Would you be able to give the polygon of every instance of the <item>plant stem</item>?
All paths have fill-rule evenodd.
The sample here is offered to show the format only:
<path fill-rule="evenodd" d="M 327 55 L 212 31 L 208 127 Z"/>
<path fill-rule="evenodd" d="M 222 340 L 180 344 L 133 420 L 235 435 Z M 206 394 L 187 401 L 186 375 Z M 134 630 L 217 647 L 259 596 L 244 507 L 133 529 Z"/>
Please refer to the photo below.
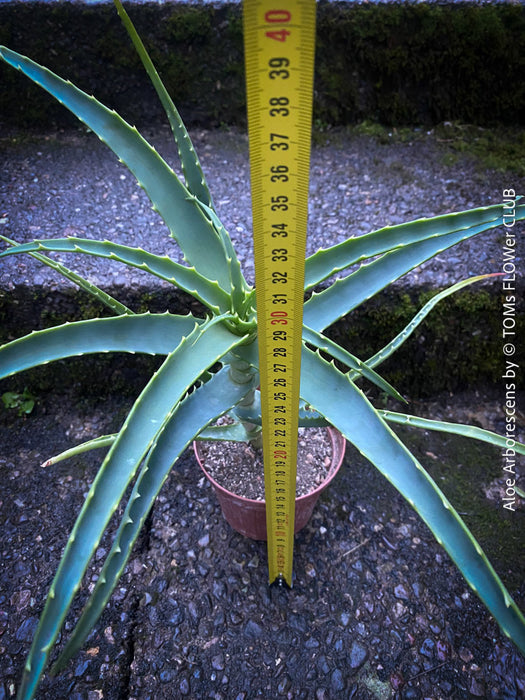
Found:
<path fill-rule="evenodd" d="M 229 375 L 232 382 L 242 385 L 252 382 L 256 372 L 253 366 L 249 363 L 237 357 L 233 354 L 229 354 L 227 358 L 230 364 L 230 368 Z M 261 427 L 253 423 L 243 422 L 244 428 L 255 436 L 250 441 L 255 448 L 262 448 L 262 431 Z M 246 395 L 237 405 L 245 408 L 249 408 L 255 405 L 255 389 L 251 389 Z"/>

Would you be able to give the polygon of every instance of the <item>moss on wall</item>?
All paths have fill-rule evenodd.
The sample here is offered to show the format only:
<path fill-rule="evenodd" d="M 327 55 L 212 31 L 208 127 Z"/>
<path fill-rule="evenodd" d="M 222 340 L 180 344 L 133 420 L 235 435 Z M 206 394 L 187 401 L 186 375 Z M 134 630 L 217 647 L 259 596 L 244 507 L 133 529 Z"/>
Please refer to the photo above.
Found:
<path fill-rule="evenodd" d="M 519 123 L 525 114 L 525 87 L 520 77 L 525 66 L 525 9 L 515 5 L 474 6 L 470 5 L 366 5 L 353 7 L 351 11 L 340 3 L 325 5 L 319 15 L 317 55 L 317 84 L 322 109 L 328 114 L 330 123 L 349 123 L 367 118 L 388 124 L 433 123 L 456 119 L 478 124 Z"/>
<path fill-rule="evenodd" d="M 360 5 L 319 2 L 318 15 L 314 117 L 318 122 L 336 125 L 354 123 L 367 119 L 390 125 L 435 124 L 447 120 L 483 125 L 524 123 L 525 111 L 525 10 L 521 4 L 473 5 L 404 4 Z M 0 4 L 0 43 L 26 54 L 68 78 L 138 125 L 164 119 L 160 106 L 111 4 L 91 6 L 70 2 L 21 4 L 15 2 Z M 185 120 L 191 125 L 243 124 L 245 120 L 244 78 L 241 10 L 239 5 L 191 5 L 147 3 L 133 6 L 130 14 Z M 7 125 L 29 127 L 70 126 L 75 120 L 45 94 L 9 68 L 0 65 L 0 121 Z"/>
<path fill-rule="evenodd" d="M 475 291 L 465 290 L 441 301 L 416 331 L 395 354 L 380 366 L 379 372 L 406 396 L 425 398 L 444 391 L 455 391 L 486 383 L 499 383 L 503 363 L 501 333 L 503 302 L 499 289 L 495 286 Z M 367 359 L 384 346 L 404 328 L 426 301 L 436 293 L 417 289 L 409 292 L 401 290 L 380 294 L 371 302 L 364 304 L 330 329 L 330 336 L 361 359 Z M 75 290 L 54 295 L 40 289 L 29 289 L 25 292 L 17 289 L 15 305 L 12 299 L 0 297 L 0 343 L 36 330 L 66 322 L 107 314 L 106 309 Z M 104 394 L 109 389 L 105 378 L 112 376 L 111 385 L 123 392 L 137 393 L 158 365 L 156 358 L 136 358 L 125 354 L 112 357 L 95 357 L 69 360 L 61 364 L 60 374 L 66 383 L 76 383 L 85 395 Z M 150 311 L 159 313 L 168 310 L 174 313 L 203 312 L 193 299 L 175 290 L 171 292 L 138 289 L 131 291 L 114 293 L 136 312 Z M 32 371 L 30 388 L 36 392 L 49 389 L 56 381 L 57 371 L 55 365 Z M 525 337 L 525 300 L 516 307 L 516 338 Z M 28 372 L 20 377 L 9 381 L 9 390 L 22 390 L 28 383 Z M 514 360 L 522 366 L 525 358 L 521 356 Z"/>
<path fill-rule="evenodd" d="M 412 396 L 427 397 L 443 391 L 456 391 L 481 383 L 499 383 L 503 364 L 501 332 L 503 301 L 498 289 L 491 287 L 476 291 L 464 290 L 441 301 L 398 351 L 380 366 L 379 372 L 402 393 Z M 365 361 L 383 347 L 404 328 L 417 312 L 439 289 L 431 292 L 414 290 L 409 293 L 400 291 L 384 293 L 360 307 L 335 327 L 330 335 L 351 352 Z M 516 307 L 516 338 L 525 336 L 525 302 Z"/>

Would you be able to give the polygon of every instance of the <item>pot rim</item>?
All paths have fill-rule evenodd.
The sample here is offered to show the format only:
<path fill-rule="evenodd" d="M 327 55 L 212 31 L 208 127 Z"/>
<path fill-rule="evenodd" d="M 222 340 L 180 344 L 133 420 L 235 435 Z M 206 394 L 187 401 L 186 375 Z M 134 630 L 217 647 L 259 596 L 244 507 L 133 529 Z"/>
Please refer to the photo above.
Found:
<path fill-rule="evenodd" d="M 329 433 L 332 442 L 333 458 L 336 457 L 335 462 L 326 477 L 316 489 L 300 496 L 295 499 L 296 503 L 308 499 L 324 490 L 335 477 L 340 469 L 344 458 L 346 443 L 344 436 L 337 430 L 331 426 L 326 426 L 326 429 Z M 199 447 L 199 441 L 195 440 L 193 443 L 194 452 L 198 463 L 205 476 L 216 489 L 223 493 L 234 497 L 244 502 L 251 504 L 265 504 L 266 500 L 251 499 L 231 491 L 225 488 L 212 478 L 205 468 L 198 453 Z"/>

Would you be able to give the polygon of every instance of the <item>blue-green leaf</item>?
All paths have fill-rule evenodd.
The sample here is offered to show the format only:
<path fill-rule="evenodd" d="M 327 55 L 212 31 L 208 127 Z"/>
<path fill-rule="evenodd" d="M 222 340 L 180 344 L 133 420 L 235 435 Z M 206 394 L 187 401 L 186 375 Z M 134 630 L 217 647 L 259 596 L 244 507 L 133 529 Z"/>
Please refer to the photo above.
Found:
<path fill-rule="evenodd" d="M 49 467 L 62 461 L 92 450 L 111 447 L 117 438 L 119 433 L 114 433 L 116 434 L 105 435 L 97 437 L 83 443 L 79 444 L 72 448 L 66 450 L 44 461 L 41 466 L 45 468 Z"/>
<path fill-rule="evenodd" d="M 228 264 L 231 283 L 232 308 L 236 310 L 241 310 L 244 303 L 252 289 L 247 283 L 242 272 L 240 264 L 229 234 L 213 209 L 201 203 L 201 207 L 206 215 L 209 216 L 211 222 L 223 242 L 224 247 Z"/>
<path fill-rule="evenodd" d="M 132 314 L 133 312 L 123 304 L 93 284 L 76 273 L 70 270 L 62 264 L 49 258 L 49 257 L 34 252 L 29 254 L 38 261 L 55 270 L 82 289 L 90 294 L 117 314 Z M 17 242 L 6 237 L 0 235 L 0 239 L 3 240 L 13 246 L 18 246 Z"/>
<path fill-rule="evenodd" d="M 107 240 L 102 241 L 70 237 L 65 238 L 42 240 L 37 240 L 8 249 L 0 254 L 0 258 L 8 255 L 46 251 L 85 254 L 113 260 L 145 271 L 176 286 L 192 295 L 217 314 L 229 311 L 231 303 L 229 295 L 221 288 L 217 282 L 210 281 L 198 273 L 195 268 L 188 268 L 173 261 L 167 256 L 159 256 L 140 249 L 114 243 Z"/>
<path fill-rule="evenodd" d="M 197 155 L 185 126 L 171 98 L 158 74 L 144 45 L 122 4 L 119 0 L 114 0 L 119 15 L 132 41 L 165 110 L 177 147 L 188 190 L 204 204 L 213 207 L 212 197 L 208 187 Z"/>
<path fill-rule="evenodd" d="M 491 444 L 497 447 L 504 448 L 508 448 L 508 438 L 488 430 L 474 426 L 447 422 L 438 420 L 422 418 L 408 414 L 384 410 L 378 410 L 378 414 L 387 421 L 394 423 L 417 428 L 459 435 Z M 513 443 L 513 449 L 515 453 L 525 455 L 525 445 L 515 441 Z"/>
<path fill-rule="evenodd" d="M 461 241 L 480 233 L 497 224 L 483 224 L 443 235 L 435 235 L 427 239 L 396 248 L 370 263 L 362 265 L 359 269 L 342 279 L 336 280 L 330 287 L 318 294 L 314 293 L 304 306 L 303 323 L 316 331 L 321 331 L 387 286 L 415 267 Z M 525 217 L 525 205 L 521 214 Z"/>
<path fill-rule="evenodd" d="M 261 409 L 261 403 L 260 390 L 254 391 L 254 398 L 251 406 L 245 407 L 238 405 L 229 414 L 240 421 L 253 424 L 258 426 L 262 426 Z M 319 413 L 314 410 L 302 400 L 300 400 L 299 411 L 299 427 L 325 427 L 330 425 L 326 419 Z"/>
<path fill-rule="evenodd" d="M 362 261 L 412 243 L 443 235 L 484 225 L 488 229 L 503 224 L 502 204 L 488 206 L 400 224 L 393 226 L 388 226 L 367 234 L 346 240 L 327 249 L 321 249 L 307 259 L 305 265 L 305 291 L 309 290 L 330 276 Z M 521 205 L 516 208 L 517 220 L 525 218 L 525 207 Z"/>
<path fill-rule="evenodd" d="M 29 368 L 68 357 L 101 352 L 124 352 L 167 355 L 177 347 L 184 336 L 190 333 L 199 321 L 192 316 L 180 316 L 169 314 L 148 314 L 124 315 L 113 318 L 99 318 L 71 323 L 35 332 L 0 347 L 0 379 Z"/>
<path fill-rule="evenodd" d="M 438 303 L 448 296 L 473 283 L 484 280 L 497 275 L 497 273 L 477 276 L 467 279 L 455 284 L 432 297 L 420 310 L 401 332 L 383 348 L 366 361 L 366 365 L 370 367 L 375 367 L 389 357 L 402 345 L 436 305 Z"/>
<path fill-rule="evenodd" d="M 346 365 L 349 369 L 353 370 L 353 374 L 361 375 L 377 386 L 389 395 L 398 400 L 405 401 L 398 391 L 379 375 L 372 370 L 369 366 L 350 353 L 345 350 L 340 346 L 323 335 L 303 325 L 303 341 L 327 353 L 334 359 Z"/>
<path fill-rule="evenodd" d="M 60 670 L 81 646 L 102 612 L 123 571 L 131 552 L 132 547 L 163 484 L 179 456 L 201 430 L 244 398 L 254 385 L 254 381 L 243 385 L 235 384 L 229 378 L 230 366 L 225 366 L 206 383 L 195 390 L 176 406 L 156 440 L 139 474 L 112 545 L 89 600 L 70 638 L 53 667 L 53 674 Z"/>
<path fill-rule="evenodd" d="M 49 654 L 80 584 L 85 571 L 107 525 L 144 457 L 156 441 L 179 402 L 204 371 L 244 339 L 230 333 L 219 321 L 215 320 L 201 326 L 196 325 L 194 329 L 166 359 L 162 366 L 152 378 L 135 403 L 114 443 L 108 453 L 92 485 L 69 538 L 58 569 L 51 586 L 26 664 L 19 694 L 19 700 L 29 700 L 33 695 L 47 662 Z"/>
<path fill-rule="evenodd" d="M 331 365 L 310 350 L 304 349 L 302 359 L 301 396 L 322 414 L 368 459 L 375 465 L 416 510 L 454 561 L 469 584 L 485 604 L 504 631 L 525 654 L 525 620 L 480 547 L 450 503 L 416 459 L 393 432 L 366 398 L 354 384 Z"/>
<path fill-rule="evenodd" d="M 201 441 L 217 441 L 248 442 L 254 437 L 254 433 L 249 431 L 244 423 L 237 422 L 223 425 L 216 425 L 210 426 L 201 431 L 196 437 L 196 440 Z"/>
<path fill-rule="evenodd" d="M 32 81 L 46 90 L 90 128 L 119 158 L 129 169 L 146 192 L 156 210 L 164 220 L 173 236 L 179 244 L 187 261 L 206 278 L 217 281 L 224 290 L 230 290 L 230 280 L 222 241 L 201 210 L 197 201 L 179 180 L 174 172 L 146 140 L 114 111 L 110 110 L 95 99 L 40 65 L 6 47 L 0 46 L 0 58 L 29 77 Z"/>

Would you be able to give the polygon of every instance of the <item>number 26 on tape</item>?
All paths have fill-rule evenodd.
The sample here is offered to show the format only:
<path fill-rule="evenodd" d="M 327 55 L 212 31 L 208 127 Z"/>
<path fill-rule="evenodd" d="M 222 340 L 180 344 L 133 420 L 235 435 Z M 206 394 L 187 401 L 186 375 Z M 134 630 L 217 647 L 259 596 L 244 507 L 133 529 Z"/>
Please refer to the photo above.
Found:
<path fill-rule="evenodd" d="M 265 21 L 269 24 L 275 23 L 276 24 L 285 24 L 291 21 L 291 14 L 288 10 L 280 9 L 274 9 L 266 12 L 265 15 Z M 269 30 L 265 33 L 267 37 L 280 42 L 286 41 L 286 37 L 290 34 L 289 30 L 283 28 L 281 29 Z"/>

